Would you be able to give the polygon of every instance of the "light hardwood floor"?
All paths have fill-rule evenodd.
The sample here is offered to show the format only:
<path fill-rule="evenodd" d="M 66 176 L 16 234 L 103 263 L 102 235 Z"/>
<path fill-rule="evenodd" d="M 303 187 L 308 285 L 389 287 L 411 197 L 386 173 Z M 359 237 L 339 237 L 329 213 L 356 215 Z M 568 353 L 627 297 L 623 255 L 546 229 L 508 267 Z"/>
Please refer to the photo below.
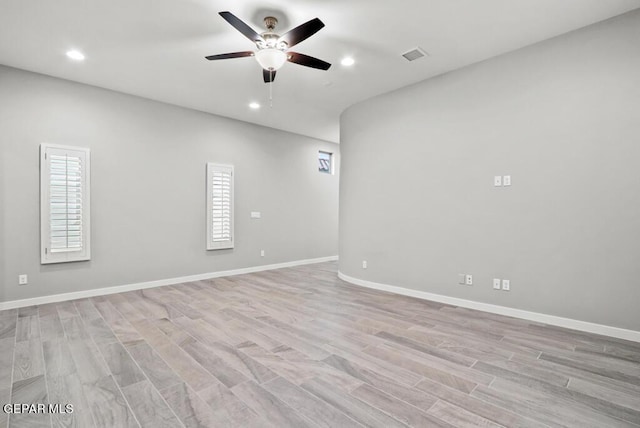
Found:
<path fill-rule="evenodd" d="M 337 279 L 335 263 L 324 263 L 0 312 L 0 403 L 72 403 L 73 414 L 9 415 L 0 412 L 0 427 L 62 426 L 67 427 L 307 427 L 416 426 L 425 427 L 532 427 L 536 426 L 597 427 L 640 426 L 640 344 L 574 331 L 356 287 Z"/>

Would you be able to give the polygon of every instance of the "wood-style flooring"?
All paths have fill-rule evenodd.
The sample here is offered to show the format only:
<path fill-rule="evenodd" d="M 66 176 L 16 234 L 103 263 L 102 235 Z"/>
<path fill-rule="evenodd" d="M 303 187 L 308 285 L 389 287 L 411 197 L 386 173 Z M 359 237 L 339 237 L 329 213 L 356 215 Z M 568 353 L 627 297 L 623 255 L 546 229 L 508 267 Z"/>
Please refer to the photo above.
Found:
<path fill-rule="evenodd" d="M 0 403 L 73 404 L 73 414 L 0 414 L 0 427 L 307 427 L 596 427 L 640 426 L 640 344 L 361 288 L 337 279 L 335 263 L 323 263 L 0 312 Z"/>

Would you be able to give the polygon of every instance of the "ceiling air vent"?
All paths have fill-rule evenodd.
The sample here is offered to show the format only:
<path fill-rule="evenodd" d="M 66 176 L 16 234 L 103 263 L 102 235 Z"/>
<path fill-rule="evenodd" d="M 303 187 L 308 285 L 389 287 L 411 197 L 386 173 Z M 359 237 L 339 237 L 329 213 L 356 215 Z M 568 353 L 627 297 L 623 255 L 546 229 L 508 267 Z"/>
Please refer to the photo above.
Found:
<path fill-rule="evenodd" d="M 427 53 L 422 49 L 418 47 L 417 47 L 402 54 L 403 57 L 409 61 L 413 61 L 423 57 L 427 55 Z"/>

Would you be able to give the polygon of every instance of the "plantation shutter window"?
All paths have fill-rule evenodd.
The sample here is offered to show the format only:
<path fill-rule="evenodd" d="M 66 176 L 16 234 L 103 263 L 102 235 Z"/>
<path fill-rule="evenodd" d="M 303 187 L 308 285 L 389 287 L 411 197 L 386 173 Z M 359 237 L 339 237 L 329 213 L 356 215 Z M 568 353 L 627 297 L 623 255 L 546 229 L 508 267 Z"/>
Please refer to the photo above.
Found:
<path fill-rule="evenodd" d="M 89 195 L 90 161 L 89 149 L 42 144 L 40 172 L 41 180 L 41 264 L 68 262 L 86 260 L 90 260 L 89 233 L 90 199 Z"/>
<path fill-rule="evenodd" d="M 319 172 L 329 174 L 333 174 L 333 154 L 329 152 L 319 151 L 318 155 L 319 167 Z"/>
<path fill-rule="evenodd" d="M 233 185 L 234 181 L 233 172 L 233 166 L 210 163 L 207 164 L 207 250 L 224 249 L 229 249 L 234 247 L 233 194 Z"/>

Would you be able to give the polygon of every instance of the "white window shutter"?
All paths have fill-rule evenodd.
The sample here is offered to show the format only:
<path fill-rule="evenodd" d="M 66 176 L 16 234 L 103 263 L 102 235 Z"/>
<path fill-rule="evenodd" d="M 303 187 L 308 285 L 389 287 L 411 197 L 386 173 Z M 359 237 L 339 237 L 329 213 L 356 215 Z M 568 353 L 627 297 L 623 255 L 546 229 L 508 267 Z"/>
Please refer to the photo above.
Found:
<path fill-rule="evenodd" d="M 333 154 L 329 152 L 319 151 L 318 155 L 319 167 L 319 172 L 325 173 L 333 175 Z"/>
<path fill-rule="evenodd" d="M 40 180 L 41 204 L 41 264 L 90 260 L 90 154 L 89 149 L 46 144 L 41 144 Z"/>
<path fill-rule="evenodd" d="M 234 248 L 234 168 L 230 165 L 224 165 L 212 163 L 207 163 L 207 250 L 224 249 Z"/>

